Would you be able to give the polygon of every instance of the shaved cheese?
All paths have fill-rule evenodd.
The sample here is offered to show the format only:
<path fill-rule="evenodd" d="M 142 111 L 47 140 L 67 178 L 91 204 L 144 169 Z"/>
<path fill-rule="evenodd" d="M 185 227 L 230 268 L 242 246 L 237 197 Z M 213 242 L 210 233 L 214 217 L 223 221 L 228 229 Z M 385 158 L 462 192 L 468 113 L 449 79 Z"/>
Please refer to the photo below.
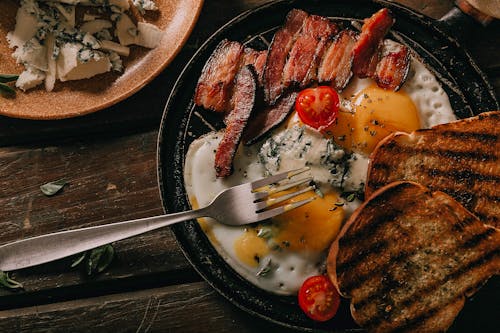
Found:
<path fill-rule="evenodd" d="M 21 47 L 17 48 L 13 55 L 17 62 L 18 63 L 29 64 L 33 67 L 43 71 L 47 71 L 47 48 L 45 45 L 41 45 L 39 41 L 35 38 L 32 38 Z"/>
<path fill-rule="evenodd" d="M 131 50 L 127 47 L 111 41 L 104 40 L 100 42 L 101 46 L 101 49 L 115 52 L 120 55 L 124 56 L 128 56 Z"/>
<path fill-rule="evenodd" d="M 80 30 L 87 33 L 93 34 L 98 32 L 104 29 L 107 29 L 112 27 L 112 23 L 110 21 L 101 19 L 96 19 L 98 20 L 89 21 L 81 25 Z"/>
<path fill-rule="evenodd" d="M 46 91 L 52 91 L 54 87 L 57 75 L 57 68 L 56 61 L 53 55 L 54 55 L 55 40 L 53 34 L 49 34 L 46 39 L 47 51 L 47 55 L 48 69 L 46 73 L 45 84 Z"/>
<path fill-rule="evenodd" d="M 22 6 L 18 11 L 16 17 L 16 25 L 14 31 L 8 33 L 7 38 L 10 48 L 19 47 L 23 45 L 29 40 L 33 38 L 36 34 L 38 29 L 37 25 L 38 21 L 36 16 L 31 14 Z"/>
<path fill-rule="evenodd" d="M 29 89 L 45 81 L 45 87 L 48 92 L 53 90 L 57 79 L 63 81 L 83 79 L 112 70 L 122 72 L 123 68 L 121 56 L 129 56 L 130 49 L 127 45 L 135 44 L 150 48 L 156 47 L 164 33 L 152 24 L 140 22 L 138 27 L 125 11 L 129 9 L 132 4 L 132 0 L 21 0 L 16 16 L 16 27 L 6 35 L 9 45 L 14 51 L 12 55 L 18 63 L 23 64 L 26 69 L 19 81 L 19 87 L 24 90 Z M 75 22 L 76 5 L 98 7 L 99 15 L 83 13 L 83 21 Z M 149 10 L 156 10 L 156 4 L 151 0 L 139 0 L 140 5 Z M 110 13 L 110 20 L 97 18 L 104 12 Z M 120 43 L 114 41 L 115 36 Z"/>
<path fill-rule="evenodd" d="M 139 32 L 137 28 L 129 16 L 123 13 L 116 21 L 116 35 L 121 45 L 125 45 L 136 44 L 137 38 Z"/>
<path fill-rule="evenodd" d="M 24 91 L 32 88 L 42 83 L 46 76 L 44 72 L 30 66 L 27 66 L 25 71 L 22 72 L 16 82 L 16 87 Z"/>
<path fill-rule="evenodd" d="M 143 22 L 138 22 L 138 29 L 139 33 L 138 38 L 136 44 L 147 48 L 155 48 L 160 43 L 163 33 L 159 28 L 152 24 Z"/>
<path fill-rule="evenodd" d="M 124 10 L 128 10 L 130 7 L 128 0 L 40 0 L 38 1 L 46 2 L 50 2 L 67 4 L 72 5 L 78 5 L 76 4 L 87 6 L 102 6 L 107 4 L 116 6 Z"/>
<path fill-rule="evenodd" d="M 66 44 L 61 47 L 59 56 L 57 60 L 57 70 L 58 76 L 61 81 L 75 80 L 87 78 L 103 73 L 108 72 L 111 68 L 111 64 L 109 58 L 97 51 L 88 51 L 93 53 L 87 58 L 82 58 L 82 46 L 79 44 Z"/>
<path fill-rule="evenodd" d="M 56 2 L 52 2 L 51 5 L 58 9 L 59 11 L 66 21 L 67 25 L 71 27 L 75 27 L 75 6 L 64 6 L 61 4 Z"/>

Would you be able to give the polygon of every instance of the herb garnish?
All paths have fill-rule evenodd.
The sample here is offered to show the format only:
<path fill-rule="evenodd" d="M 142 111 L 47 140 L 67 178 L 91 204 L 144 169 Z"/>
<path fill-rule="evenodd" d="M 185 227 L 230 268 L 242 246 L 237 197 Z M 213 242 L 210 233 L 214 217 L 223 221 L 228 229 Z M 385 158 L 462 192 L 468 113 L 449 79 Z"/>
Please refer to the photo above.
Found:
<path fill-rule="evenodd" d="M 347 201 L 350 202 L 354 201 L 354 200 L 356 197 L 356 193 L 352 192 L 354 193 L 350 193 L 346 198 Z"/>
<path fill-rule="evenodd" d="M 23 289 L 23 285 L 20 283 L 12 279 L 8 276 L 8 273 L 6 273 L 0 270 L 0 286 L 10 289 Z"/>
<path fill-rule="evenodd" d="M 10 96 L 15 95 L 15 91 L 13 88 L 6 84 L 6 83 L 15 81 L 17 80 L 19 76 L 15 74 L 0 74 L 0 93 L 3 94 L 8 95 Z"/>
<path fill-rule="evenodd" d="M 112 261 L 114 257 L 114 248 L 109 244 L 103 246 L 84 252 L 71 264 L 71 267 L 75 267 L 83 263 L 84 263 L 86 273 L 90 276 L 96 273 L 101 273 L 109 266 Z"/>
<path fill-rule="evenodd" d="M 40 186 L 40 189 L 44 195 L 48 196 L 52 196 L 59 192 L 67 183 L 67 181 L 63 179 L 62 179 L 55 181 L 44 184 Z"/>
<path fill-rule="evenodd" d="M 272 228 L 269 226 L 262 226 L 259 230 L 257 234 L 257 236 L 264 239 L 268 239 L 272 238 L 274 234 Z"/>
<path fill-rule="evenodd" d="M 19 75 L 15 74 L 0 74 L 0 83 L 6 83 L 16 81 L 18 79 Z"/>
<path fill-rule="evenodd" d="M 272 263 L 271 259 L 268 259 L 266 263 L 256 274 L 259 277 L 264 277 L 270 274 L 273 267 L 272 268 Z"/>

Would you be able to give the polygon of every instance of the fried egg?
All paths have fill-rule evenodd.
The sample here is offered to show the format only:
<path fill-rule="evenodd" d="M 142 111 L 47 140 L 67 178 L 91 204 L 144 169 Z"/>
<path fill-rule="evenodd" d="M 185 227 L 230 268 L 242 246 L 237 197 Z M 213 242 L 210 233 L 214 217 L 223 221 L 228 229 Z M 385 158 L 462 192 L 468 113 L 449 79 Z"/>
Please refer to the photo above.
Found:
<path fill-rule="evenodd" d="M 273 293 L 287 295 L 296 293 L 305 279 L 323 272 L 326 253 L 339 231 L 343 223 L 360 204 L 355 194 L 362 192 L 366 178 L 369 155 L 379 141 L 392 132 L 401 131 L 408 132 L 455 120 L 448 98 L 435 77 L 417 58 L 413 57 L 410 72 L 403 88 L 396 92 L 381 89 L 370 79 L 353 78 L 347 88 L 340 93 L 342 108 L 335 123 L 325 130 L 319 132 L 303 124 L 294 111 L 288 120 L 262 141 L 249 147 L 240 145 L 234 159 L 234 173 L 229 177 L 222 179 L 216 177 L 214 166 L 215 153 L 224 132 L 211 132 L 193 141 L 186 155 L 184 171 L 184 178 L 187 194 L 193 208 L 204 207 L 221 191 L 230 187 L 284 171 L 308 166 L 318 188 L 317 193 L 306 193 L 292 200 L 300 200 L 313 195 L 318 196 L 313 202 L 265 222 L 252 225 L 237 227 L 222 225 L 209 218 L 199 219 L 199 223 L 215 248 L 230 266 L 248 281 L 258 287 Z M 386 40 L 385 47 L 389 49 L 395 44 Z"/>

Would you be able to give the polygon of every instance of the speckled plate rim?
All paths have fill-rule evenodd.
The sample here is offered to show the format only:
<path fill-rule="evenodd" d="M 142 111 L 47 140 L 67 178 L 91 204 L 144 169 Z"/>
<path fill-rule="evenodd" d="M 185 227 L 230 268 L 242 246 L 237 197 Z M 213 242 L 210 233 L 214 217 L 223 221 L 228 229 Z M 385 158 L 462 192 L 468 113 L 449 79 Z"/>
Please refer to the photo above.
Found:
<path fill-rule="evenodd" d="M 199 71 L 216 44 L 223 38 L 232 36 L 231 31 L 235 25 L 261 13 L 271 12 L 275 9 L 307 8 L 310 4 L 322 2 L 310 0 L 308 5 L 298 0 L 283 0 L 266 4 L 241 14 L 216 31 L 201 47 L 188 63 L 179 77 L 167 101 L 161 123 L 158 138 L 157 166 L 159 187 L 162 204 L 166 212 L 174 212 L 189 209 L 183 182 L 183 170 L 185 149 L 179 146 L 185 145 L 186 133 L 189 129 L 188 125 L 193 108 L 192 92 L 186 92 L 183 85 L 192 84 L 192 71 Z M 171 227 L 181 248 L 187 259 L 198 273 L 220 294 L 236 306 L 248 313 L 288 328 L 311 332 L 358 331 L 360 328 L 335 328 L 328 324 L 314 323 L 301 314 L 294 297 L 278 296 L 258 289 L 239 276 L 215 251 L 195 220 Z M 468 52 L 437 21 L 416 12 L 402 5 L 382 0 L 365 0 L 351 4 L 357 7 L 364 3 L 374 7 L 388 7 L 414 23 L 418 22 L 424 30 L 429 30 L 436 35 L 429 37 L 439 39 L 444 43 L 449 44 L 459 54 L 462 62 L 454 70 L 458 72 L 464 67 L 463 77 L 459 72 L 455 78 L 448 73 L 438 73 L 440 81 L 447 82 L 448 89 L 456 88 L 457 79 L 460 83 L 461 90 L 455 92 L 458 103 L 462 100 L 472 102 L 457 111 L 458 117 L 466 117 L 475 113 L 499 108 L 493 89 L 486 76 L 477 66 Z M 278 311 L 294 303 L 293 313 L 282 313 Z M 440 63 L 438 54 L 429 54 L 433 51 L 424 49 L 435 62 Z M 478 96 L 474 94 L 479 86 L 483 89 Z M 172 118 L 179 119 L 179 123 L 171 122 Z M 473 82 L 469 85 L 465 84 L 471 77 Z M 174 104 L 182 100 L 182 106 Z M 473 112 L 471 103 L 476 107 Z M 186 113 L 179 117 L 181 111 Z"/>
<path fill-rule="evenodd" d="M 105 109 L 122 101 L 138 92 L 160 74 L 175 58 L 187 41 L 198 20 L 200 14 L 203 7 L 204 0 L 192 0 L 195 6 L 190 8 L 189 20 L 187 20 L 185 25 L 181 25 L 183 29 L 181 36 L 174 50 L 148 75 L 143 78 L 127 89 L 123 89 L 121 93 L 115 95 L 110 98 L 103 101 L 96 102 L 93 106 L 82 109 L 74 108 L 67 112 L 61 113 L 36 114 L 13 112 L 0 106 L 0 115 L 14 118 L 34 120 L 53 120 L 71 118 L 85 115 Z M 141 64 L 139 66 L 143 66 L 146 64 Z"/>

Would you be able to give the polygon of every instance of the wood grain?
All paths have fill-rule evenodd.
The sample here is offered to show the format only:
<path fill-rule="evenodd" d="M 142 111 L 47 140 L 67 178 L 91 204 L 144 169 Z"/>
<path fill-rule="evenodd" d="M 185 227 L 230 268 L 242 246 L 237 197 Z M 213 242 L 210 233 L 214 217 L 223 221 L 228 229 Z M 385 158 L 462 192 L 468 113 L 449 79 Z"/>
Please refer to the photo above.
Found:
<path fill-rule="evenodd" d="M 162 210 L 156 181 L 156 135 L 166 99 L 186 63 L 202 43 L 223 24 L 241 12 L 267 2 L 262 0 L 205 1 L 200 18 L 188 42 L 168 68 L 137 94 L 110 108 L 90 115 L 58 121 L 31 121 L 0 117 L 0 244 L 52 231 L 106 223 L 160 214 Z M 0 289 L 0 332 L 206 332 L 275 332 L 286 331 L 260 319 L 252 317 L 232 305 L 209 287 L 190 266 L 169 230 L 165 229 L 115 243 L 116 259 L 105 273 L 89 278 L 79 269 L 70 269 L 71 258 L 14 273 L 13 277 L 25 285 L 25 291 L 16 292 Z M 465 44 L 479 65 L 488 75 L 500 97 L 500 62 L 498 58 L 500 29 L 500 21 L 495 21 L 485 30 L 479 28 Z M 452 0 L 397 0 L 437 20 L 452 7 Z M 70 184 L 54 197 L 45 197 L 39 190 L 40 184 L 62 178 L 67 179 Z M 478 310 L 469 320 L 488 321 Z"/>
<path fill-rule="evenodd" d="M 92 137 L 86 140 L 59 142 L 53 145 L 43 146 L 34 145 L 0 148 L 0 206 L 2 210 L 0 221 L 0 244 L 24 238 L 71 228 L 102 224 L 162 214 L 156 175 L 156 131 L 119 138 Z M 191 270 L 168 228 L 115 243 L 117 258 L 107 272 L 92 279 L 87 278 L 81 271 L 70 269 L 70 259 L 15 272 L 13 276 L 25 285 L 25 293 L 42 292 L 66 287 L 98 282 L 104 285 L 132 277 L 175 271 Z M 69 183 L 62 192 L 52 197 L 47 197 L 41 193 L 39 186 L 47 182 L 65 178 Z M 0 295 L 10 295 L 11 292 L 0 289 Z M 0 298 L 0 308 L 6 303 Z"/>
<path fill-rule="evenodd" d="M 203 282 L 192 283 L 120 294 L 97 297 L 88 299 L 26 308 L 17 310 L 0 311 L 0 332 L 32 333 L 55 332 L 156 332 L 212 332 L 229 333 L 238 332 L 242 333 L 253 332 L 291 332 L 289 330 L 250 316 L 222 299 L 213 289 Z"/>

